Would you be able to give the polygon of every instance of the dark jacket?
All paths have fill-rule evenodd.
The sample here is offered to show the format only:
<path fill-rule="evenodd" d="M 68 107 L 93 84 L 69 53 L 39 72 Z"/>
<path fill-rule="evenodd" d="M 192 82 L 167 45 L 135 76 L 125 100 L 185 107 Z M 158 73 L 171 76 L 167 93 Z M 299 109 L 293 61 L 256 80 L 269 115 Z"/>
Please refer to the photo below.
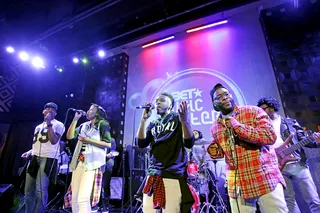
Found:
<path fill-rule="evenodd" d="M 291 144 L 296 144 L 303 140 L 307 138 L 303 129 L 300 125 L 295 119 L 289 118 L 285 118 L 281 117 L 281 120 L 280 131 L 283 141 L 284 141 L 288 138 L 290 134 L 293 134 L 294 136 L 291 142 Z M 306 164 L 307 159 L 304 151 L 302 147 L 301 149 L 299 149 L 294 153 L 293 154 L 299 159 L 301 164 Z M 317 148 L 319 147 L 315 142 L 313 138 L 310 138 L 311 142 L 303 147 L 313 148 Z"/>

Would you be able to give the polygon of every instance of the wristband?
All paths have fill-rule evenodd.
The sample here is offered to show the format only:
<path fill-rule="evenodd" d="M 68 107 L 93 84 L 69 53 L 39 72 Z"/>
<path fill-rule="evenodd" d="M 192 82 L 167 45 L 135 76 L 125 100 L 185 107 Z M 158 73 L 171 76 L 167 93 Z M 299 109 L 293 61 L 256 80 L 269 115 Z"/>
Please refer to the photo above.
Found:
<path fill-rule="evenodd" d="M 51 124 L 47 125 L 47 128 L 54 126 L 52 125 L 54 124 Z"/>

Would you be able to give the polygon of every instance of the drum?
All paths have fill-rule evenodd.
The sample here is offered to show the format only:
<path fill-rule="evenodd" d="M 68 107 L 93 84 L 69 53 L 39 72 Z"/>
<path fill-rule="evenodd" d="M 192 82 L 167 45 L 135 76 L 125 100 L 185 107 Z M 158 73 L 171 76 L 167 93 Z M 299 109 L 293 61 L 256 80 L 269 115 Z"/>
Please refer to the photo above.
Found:
<path fill-rule="evenodd" d="M 200 209 L 200 204 L 201 204 L 199 195 L 195 188 L 192 185 L 188 184 L 190 190 L 193 197 L 195 201 L 191 208 L 191 213 L 198 213 Z"/>
<path fill-rule="evenodd" d="M 187 169 L 188 179 L 196 179 L 199 175 L 199 167 L 197 163 L 193 162 L 188 162 L 187 165 Z"/>

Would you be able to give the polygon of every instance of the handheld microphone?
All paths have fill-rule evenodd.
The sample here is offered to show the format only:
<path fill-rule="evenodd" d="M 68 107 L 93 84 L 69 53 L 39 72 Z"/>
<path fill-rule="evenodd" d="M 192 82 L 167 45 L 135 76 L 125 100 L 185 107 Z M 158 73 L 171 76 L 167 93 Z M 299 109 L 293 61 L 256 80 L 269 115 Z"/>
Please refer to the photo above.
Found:
<path fill-rule="evenodd" d="M 136 109 L 150 109 L 148 110 L 152 109 L 151 110 L 155 108 L 154 105 L 140 105 L 142 106 L 137 106 Z"/>
<path fill-rule="evenodd" d="M 82 116 L 86 116 L 86 112 L 82 110 L 78 109 L 70 108 L 71 111 L 77 112 L 82 114 Z"/>

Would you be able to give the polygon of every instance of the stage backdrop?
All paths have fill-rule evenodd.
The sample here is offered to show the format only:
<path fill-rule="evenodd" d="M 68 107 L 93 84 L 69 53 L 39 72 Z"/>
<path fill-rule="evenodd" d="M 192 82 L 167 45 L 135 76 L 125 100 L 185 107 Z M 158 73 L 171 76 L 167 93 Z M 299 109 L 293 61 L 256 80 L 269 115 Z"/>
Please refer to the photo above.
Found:
<path fill-rule="evenodd" d="M 216 83 L 220 82 L 228 87 L 231 91 L 236 103 L 240 105 L 250 104 L 255 105 L 260 97 L 270 95 L 279 99 L 278 90 L 268 52 L 259 20 L 258 10 L 253 9 L 228 18 L 228 24 L 185 35 L 177 39 L 143 49 L 139 47 L 131 49 L 130 54 L 125 127 L 125 143 L 130 144 L 139 124 L 142 111 L 134 111 L 136 106 L 143 105 L 146 100 L 154 102 L 158 94 L 164 91 L 171 93 L 177 102 L 176 108 L 181 100 L 187 100 L 191 110 L 190 117 L 193 128 L 201 131 L 206 140 L 212 140 L 209 131 L 211 124 L 218 114 L 213 109 L 209 92 Z M 153 112 L 153 119 L 157 115 Z"/>

